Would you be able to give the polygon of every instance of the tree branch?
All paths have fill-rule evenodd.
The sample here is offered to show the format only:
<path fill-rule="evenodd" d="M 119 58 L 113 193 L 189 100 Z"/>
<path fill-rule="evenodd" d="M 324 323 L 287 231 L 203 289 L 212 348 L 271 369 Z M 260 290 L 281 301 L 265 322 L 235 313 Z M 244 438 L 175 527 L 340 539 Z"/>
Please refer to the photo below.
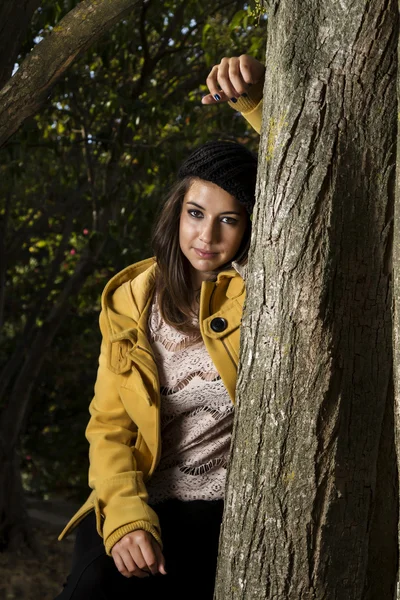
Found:
<path fill-rule="evenodd" d="M 0 92 L 0 145 L 1 147 L 26 119 L 36 113 L 45 102 L 51 88 L 64 74 L 73 61 L 104 33 L 134 8 L 138 4 L 146 0 L 87 0 L 83 0 L 76 8 L 69 12 L 44 40 L 38 44 L 23 62 L 20 68 Z"/>

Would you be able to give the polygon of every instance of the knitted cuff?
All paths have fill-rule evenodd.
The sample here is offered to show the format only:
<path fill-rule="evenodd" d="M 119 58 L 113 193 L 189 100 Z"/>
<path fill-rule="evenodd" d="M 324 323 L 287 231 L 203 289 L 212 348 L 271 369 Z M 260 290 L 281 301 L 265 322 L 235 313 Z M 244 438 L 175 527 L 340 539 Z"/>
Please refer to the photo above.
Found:
<path fill-rule="evenodd" d="M 261 100 L 263 96 L 264 78 L 258 82 L 250 87 L 247 92 L 247 97 L 240 96 L 235 103 L 228 101 L 228 104 L 235 110 L 245 114 L 255 109 Z"/>
<path fill-rule="evenodd" d="M 123 537 L 127 534 L 140 529 L 147 531 L 152 534 L 155 539 L 160 545 L 162 550 L 163 546 L 161 537 L 157 529 L 147 521 L 136 521 L 123 526 L 114 531 L 107 539 L 105 542 L 105 548 L 107 556 L 111 556 L 111 551 L 113 546 Z"/>

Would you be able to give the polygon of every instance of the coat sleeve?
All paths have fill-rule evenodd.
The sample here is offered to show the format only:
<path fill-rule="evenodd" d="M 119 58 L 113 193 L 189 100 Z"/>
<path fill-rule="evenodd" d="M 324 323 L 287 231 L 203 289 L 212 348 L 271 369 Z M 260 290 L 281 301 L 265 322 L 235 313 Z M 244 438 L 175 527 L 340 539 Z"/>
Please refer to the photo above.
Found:
<path fill-rule="evenodd" d="M 89 409 L 91 416 L 86 431 L 86 436 L 90 444 L 89 453 L 89 485 L 95 492 L 101 516 L 102 527 L 99 533 L 103 537 L 106 553 L 110 555 L 112 547 L 126 534 L 139 528 L 150 532 L 162 546 L 159 521 L 155 511 L 147 504 L 148 496 L 143 480 L 143 473 L 137 470 L 134 446 L 138 431 L 136 426 L 125 409 L 119 393 L 120 375 L 113 372 L 107 367 L 107 355 L 109 344 L 105 314 L 100 314 L 100 327 L 103 336 L 94 396 Z"/>
<path fill-rule="evenodd" d="M 236 103 L 230 102 L 227 103 L 235 110 L 241 112 L 244 117 L 255 130 L 260 133 L 261 129 L 262 107 L 262 103 L 264 82 L 263 80 L 250 87 L 247 94 L 247 97 L 243 97 L 238 98 Z"/>

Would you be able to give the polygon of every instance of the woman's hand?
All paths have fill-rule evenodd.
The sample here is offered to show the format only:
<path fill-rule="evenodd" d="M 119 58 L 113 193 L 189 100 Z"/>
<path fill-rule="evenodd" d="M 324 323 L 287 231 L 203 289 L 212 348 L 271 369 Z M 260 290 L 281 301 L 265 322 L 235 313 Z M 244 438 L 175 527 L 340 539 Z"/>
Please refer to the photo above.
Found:
<path fill-rule="evenodd" d="M 202 98 L 202 104 L 213 104 L 239 98 L 242 95 L 246 93 L 250 85 L 255 84 L 264 79 L 265 73 L 265 66 L 257 60 L 250 56 L 244 54 L 239 57 L 223 58 L 219 64 L 213 67 L 206 81 L 206 83 L 211 93 Z"/>
<path fill-rule="evenodd" d="M 151 534 L 144 530 L 140 529 L 127 534 L 123 537 L 112 547 L 111 554 L 117 568 L 121 574 L 128 578 L 135 576 L 141 578 L 149 576 L 150 573 L 154 575 L 159 572 L 166 575 L 165 560 L 160 546 Z"/>

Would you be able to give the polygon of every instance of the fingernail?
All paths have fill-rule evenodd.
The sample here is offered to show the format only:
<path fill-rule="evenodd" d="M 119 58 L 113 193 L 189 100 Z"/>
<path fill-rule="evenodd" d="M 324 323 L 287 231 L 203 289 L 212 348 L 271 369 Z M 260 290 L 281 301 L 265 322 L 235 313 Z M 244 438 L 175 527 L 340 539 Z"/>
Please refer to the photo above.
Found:
<path fill-rule="evenodd" d="M 214 97 L 215 100 L 217 101 L 221 100 L 221 96 L 220 98 L 219 94 L 215 94 Z"/>
<path fill-rule="evenodd" d="M 238 100 L 234 97 L 230 98 L 230 100 L 234 103 L 238 102 L 236 101 Z"/>
<path fill-rule="evenodd" d="M 240 96 L 244 97 L 248 97 L 248 94 L 246 93 L 244 93 Z"/>

